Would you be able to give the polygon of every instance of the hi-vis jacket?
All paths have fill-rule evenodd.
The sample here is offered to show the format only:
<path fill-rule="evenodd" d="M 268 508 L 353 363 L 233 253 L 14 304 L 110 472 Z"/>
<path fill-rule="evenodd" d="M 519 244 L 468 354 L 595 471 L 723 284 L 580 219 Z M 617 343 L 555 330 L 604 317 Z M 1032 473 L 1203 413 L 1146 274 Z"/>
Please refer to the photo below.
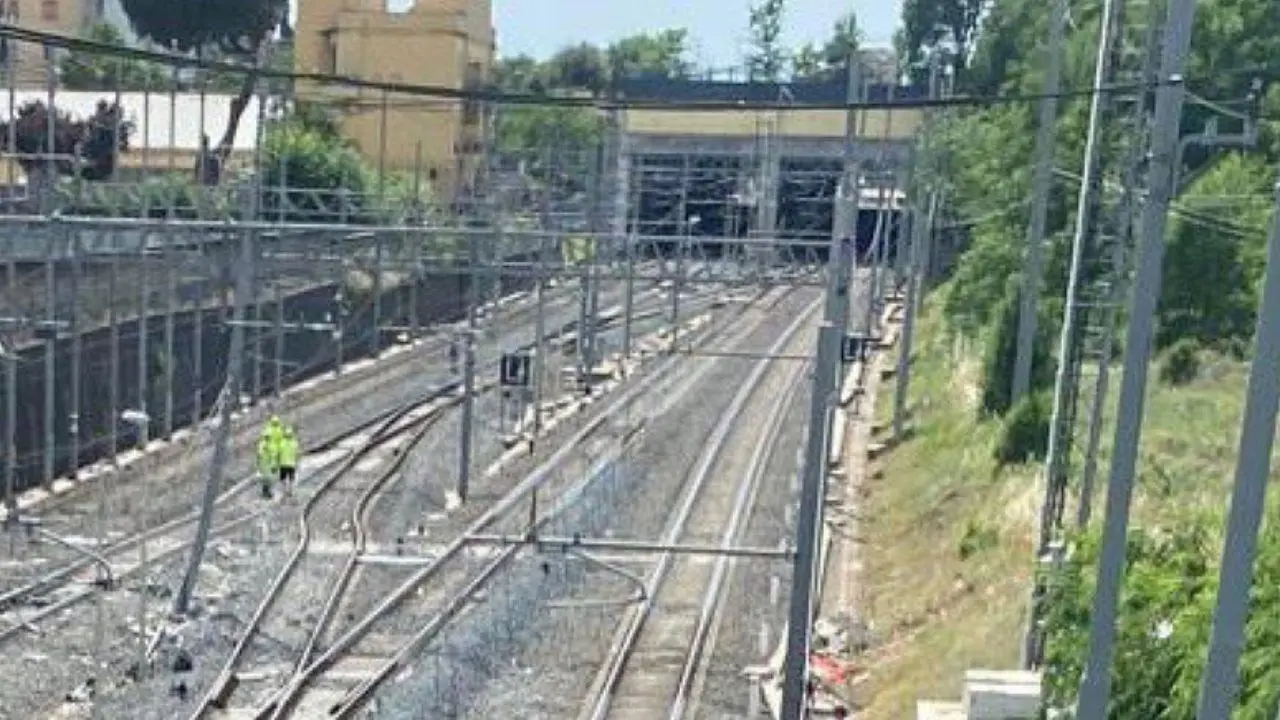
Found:
<path fill-rule="evenodd" d="M 288 468 L 296 468 L 300 451 L 298 438 L 291 428 L 286 428 L 278 443 L 277 450 L 277 463 L 279 467 Z"/>
<path fill-rule="evenodd" d="M 257 461 L 259 472 L 269 478 L 278 472 L 279 465 L 278 460 L 278 442 L 273 441 L 272 437 L 264 432 L 257 443 Z"/>

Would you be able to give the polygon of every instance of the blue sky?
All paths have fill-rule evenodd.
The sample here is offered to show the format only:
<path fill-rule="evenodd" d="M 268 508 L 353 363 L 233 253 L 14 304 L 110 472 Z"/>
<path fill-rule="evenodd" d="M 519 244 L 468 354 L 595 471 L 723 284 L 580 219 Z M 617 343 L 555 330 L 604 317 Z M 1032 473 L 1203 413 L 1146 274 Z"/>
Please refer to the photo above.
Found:
<path fill-rule="evenodd" d="M 580 42 L 604 43 L 641 31 L 686 26 L 695 41 L 694 59 L 697 64 L 723 67 L 740 63 L 747 34 L 748 0 L 493 0 L 500 53 L 504 55 L 525 53 L 544 58 L 565 45 Z M 857 15 L 869 45 L 889 45 L 899 14 L 902 0 L 788 0 L 785 27 L 786 44 L 796 46 L 807 41 L 820 41 L 827 36 L 834 21 L 843 13 L 853 10 Z"/>
<path fill-rule="evenodd" d="M 584 41 L 601 44 L 641 31 L 678 27 L 688 28 L 695 41 L 694 61 L 701 66 L 724 67 L 740 64 L 745 45 L 749 0 L 492 0 L 501 53 L 508 55 L 526 53 L 543 59 L 564 46 Z M 902 0 L 788 0 L 785 28 L 786 45 L 792 46 L 825 39 L 837 17 L 851 9 L 857 14 L 868 45 L 889 45 L 899 16 Z M 414 0 L 386 0 L 391 7 L 411 5 Z M 297 0 L 290 0 L 295 12 Z"/>

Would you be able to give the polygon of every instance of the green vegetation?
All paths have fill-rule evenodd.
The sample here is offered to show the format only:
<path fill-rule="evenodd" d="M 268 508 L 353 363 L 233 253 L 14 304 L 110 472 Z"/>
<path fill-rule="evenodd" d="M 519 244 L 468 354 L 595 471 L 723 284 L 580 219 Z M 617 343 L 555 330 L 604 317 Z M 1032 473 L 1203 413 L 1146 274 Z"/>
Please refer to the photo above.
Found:
<path fill-rule="evenodd" d="M 929 299 L 913 387 L 914 436 L 887 455 L 869 496 L 868 608 L 883 638 L 867 659 L 870 674 L 861 691 L 872 717 L 908 717 L 917 697 L 955 697 L 965 667 L 1015 667 L 1031 568 L 1034 520 L 1042 490 L 1035 481 L 1039 466 L 1018 461 L 1042 456 L 1056 342 L 1074 209 L 1086 127 L 1087 97 L 1064 99 L 1057 130 L 1057 176 L 1049 207 L 1045 275 L 1032 398 L 1011 407 L 1008 394 L 1018 275 L 1025 243 L 1036 108 L 1014 103 L 948 113 L 936 138 L 933 170 L 966 243 L 943 290 Z M 1164 287 L 1158 310 L 1158 379 L 1149 389 L 1115 672 L 1113 718 L 1191 718 L 1206 652 L 1227 494 L 1233 473 L 1248 354 L 1256 319 L 1275 167 L 1280 158 L 1280 125 L 1265 121 L 1261 146 L 1248 154 L 1220 151 L 1188 153 L 1168 235 Z M 906 1 L 899 50 L 918 67 L 932 48 L 947 45 L 972 49 L 956 67 L 958 88 L 969 93 L 1040 93 L 1043 85 L 1042 50 L 1050 2 L 997 0 L 979 23 L 968 0 Z M 1199 4 L 1189 76 L 1195 94 L 1238 107 L 1247 102 L 1253 76 L 1239 68 L 1267 67 L 1280 50 L 1280 19 L 1266 0 L 1206 0 Z M 1280 624 L 1280 513 L 1278 505 L 1260 541 L 1238 719 L 1272 720 L 1280 695 Z M 1098 522 L 1072 540 L 1072 558 L 1049 599 L 1046 684 L 1051 705 L 1072 706 L 1089 631 Z M 1073 3 L 1064 68 L 1064 90 L 1082 89 L 1092 82 L 1101 2 Z M 1110 134 L 1104 141 L 1108 211 L 1116 200 L 1121 140 Z M 1262 98 L 1263 118 L 1276 118 L 1280 92 L 1273 84 Z M 1208 111 L 1188 105 L 1183 129 L 1199 131 Z M 1108 468 L 1112 408 L 1108 410 L 1099 468 Z M 1146 26 L 1145 6 L 1133 6 L 1128 25 Z"/>
<path fill-rule="evenodd" d="M 686 28 L 673 28 L 626 37 L 604 48 L 585 43 L 564 48 L 543 62 L 524 55 L 500 58 L 493 69 L 492 84 L 501 92 L 556 97 L 606 97 L 617 79 L 626 77 L 687 78 L 695 71 L 689 60 L 693 42 Z M 519 158 L 531 176 L 570 193 L 579 193 L 585 190 L 597 145 L 605 129 L 601 116 L 592 109 L 529 105 L 501 106 L 497 118 L 496 147 L 507 158 Z M 753 40 L 745 61 L 754 80 L 764 81 L 791 78 L 799 80 L 823 80 L 844 69 L 848 54 L 860 47 L 860 32 L 855 14 L 845 14 L 833 25 L 830 37 L 820 45 L 807 44 L 792 52 L 780 44 L 779 35 L 786 5 L 781 0 L 763 0 L 748 16 L 748 29 Z"/>
<path fill-rule="evenodd" d="M 135 31 L 141 36 L 163 47 L 205 58 L 239 59 L 254 69 L 268 67 L 277 44 L 274 40 L 275 33 L 287 26 L 288 0 L 122 0 L 121 5 Z M 229 122 L 223 136 L 211 151 L 218 167 L 225 167 L 244 112 L 248 107 L 259 76 L 257 72 L 247 72 L 240 79 L 229 112 Z M 216 181 L 216 177 L 205 179 Z"/>

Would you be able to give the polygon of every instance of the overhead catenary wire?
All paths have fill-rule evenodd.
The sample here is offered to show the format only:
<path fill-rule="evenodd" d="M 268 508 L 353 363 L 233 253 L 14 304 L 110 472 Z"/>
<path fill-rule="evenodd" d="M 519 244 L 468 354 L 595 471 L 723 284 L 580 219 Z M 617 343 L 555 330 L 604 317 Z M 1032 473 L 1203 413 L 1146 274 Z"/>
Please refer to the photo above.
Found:
<path fill-rule="evenodd" d="M 1072 99 L 1090 97 L 1096 93 L 1143 93 L 1151 86 L 1141 83 L 1116 83 L 1095 87 L 1063 90 L 1057 93 L 1015 93 L 984 95 L 953 94 L 937 99 L 907 99 L 801 103 L 789 101 L 682 101 L 603 98 L 591 96 L 551 95 L 505 92 L 491 89 L 450 87 L 371 80 L 338 74 L 289 72 L 106 43 L 0 23 L 0 37 L 29 42 L 70 51 L 90 53 L 235 74 L 251 74 L 264 79 L 304 81 L 422 97 L 513 105 L 549 106 L 606 110 L 612 108 L 687 111 L 764 110 L 786 112 L 819 110 L 945 108 L 1034 103 L 1047 98 Z M 1170 77 L 1157 82 L 1157 86 L 1182 85 L 1194 86 L 1222 79 L 1219 73 L 1210 78 Z M 1246 76 L 1280 75 L 1280 65 L 1239 69 L 1238 74 Z"/>

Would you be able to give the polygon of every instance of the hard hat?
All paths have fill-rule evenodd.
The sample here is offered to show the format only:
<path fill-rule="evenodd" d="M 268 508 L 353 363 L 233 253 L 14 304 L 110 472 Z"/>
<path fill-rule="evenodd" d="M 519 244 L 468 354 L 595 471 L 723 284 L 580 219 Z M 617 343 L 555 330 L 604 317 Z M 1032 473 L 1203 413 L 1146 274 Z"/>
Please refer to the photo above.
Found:
<path fill-rule="evenodd" d="M 280 418 L 276 415 L 272 415 L 269 419 L 269 423 L 275 425 L 281 424 Z"/>

